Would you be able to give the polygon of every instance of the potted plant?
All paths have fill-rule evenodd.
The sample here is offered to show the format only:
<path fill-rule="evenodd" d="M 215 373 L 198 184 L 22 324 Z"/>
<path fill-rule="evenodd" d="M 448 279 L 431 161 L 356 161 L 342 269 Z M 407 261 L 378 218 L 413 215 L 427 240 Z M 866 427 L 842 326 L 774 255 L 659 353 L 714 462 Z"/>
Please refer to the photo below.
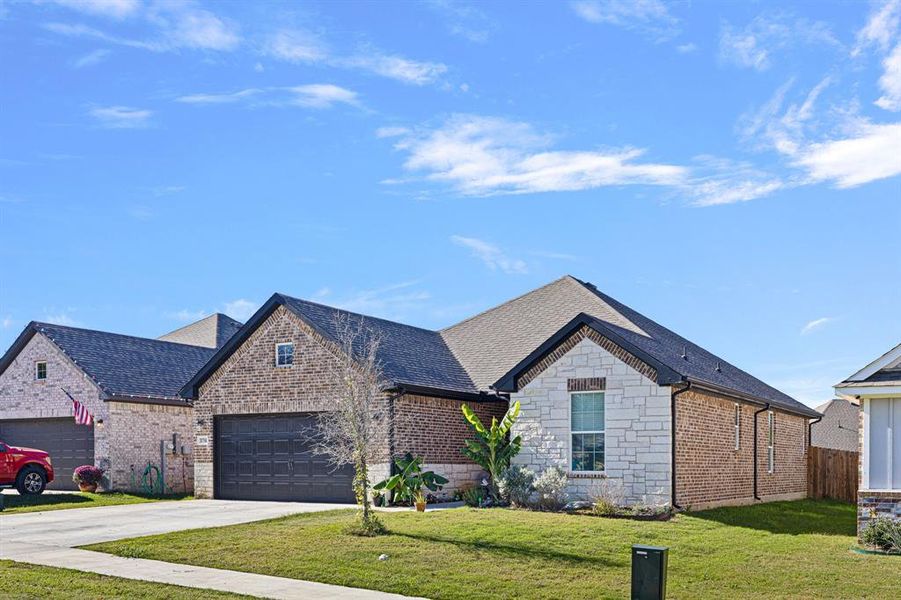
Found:
<path fill-rule="evenodd" d="M 394 460 L 399 472 L 392 476 L 376 484 L 373 489 L 378 491 L 385 490 L 393 491 L 397 500 L 412 502 L 419 513 L 425 511 L 427 501 L 424 488 L 434 492 L 442 489 L 443 485 L 448 483 L 448 479 L 431 471 L 422 471 L 422 457 L 414 457 L 408 452 L 402 457 Z"/>
<path fill-rule="evenodd" d="M 82 492 L 96 492 L 98 486 L 101 481 L 103 474 L 103 470 L 98 467 L 91 465 L 85 465 L 77 467 L 74 471 L 72 478 L 74 483 L 78 484 L 79 488 Z"/>

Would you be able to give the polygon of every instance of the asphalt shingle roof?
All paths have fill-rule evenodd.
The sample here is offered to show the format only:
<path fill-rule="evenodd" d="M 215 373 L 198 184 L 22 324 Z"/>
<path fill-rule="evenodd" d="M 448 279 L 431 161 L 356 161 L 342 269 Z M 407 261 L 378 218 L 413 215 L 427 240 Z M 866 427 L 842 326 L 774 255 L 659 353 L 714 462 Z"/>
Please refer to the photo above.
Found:
<path fill-rule="evenodd" d="M 859 422 L 859 406 L 843 399 L 833 399 L 815 409 L 824 415 L 821 421 L 811 426 L 811 446 L 858 452 L 859 450 L 858 430 Z"/>
<path fill-rule="evenodd" d="M 242 323 L 223 314 L 217 313 L 158 337 L 159 340 L 213 348 L 220 348 L 241 328 Z"/>
<path fill-rule="evenodd" d="M 477 393 L 477 389 L 466 372 L 455 358 L 438 332 L 350 312 L 280 294 L 287 308 L 311 324 L 321 333 L 333 341 L 337 341 L 336 316 L 343 315 L 354 324 L 363 319 L 364 327 L 379 336 L 379 349 L 377 357 L 382 366 L 385 377 L 394 383 L 420 386 L 460 392 Z"/>
<path fill-rule="evenodd" d="M 44 334 L 52 341 L 110 396 L 133 396 L 143 398 L 177 398 L 181 388 L 215 353 L 214 349 L 190 345 L 39 322 L 33 322 L 27 327 L 33 327 L 35 332 Z"/>

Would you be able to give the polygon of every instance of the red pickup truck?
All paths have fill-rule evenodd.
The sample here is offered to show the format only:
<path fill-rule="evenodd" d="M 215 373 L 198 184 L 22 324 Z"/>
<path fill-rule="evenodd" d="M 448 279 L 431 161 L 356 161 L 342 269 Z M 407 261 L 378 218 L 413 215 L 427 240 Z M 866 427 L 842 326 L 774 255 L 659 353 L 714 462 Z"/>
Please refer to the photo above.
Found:
<path fill-rule="evenodd" d="M 15 486 L 19 493 L 25 495 L 37 495 L 43 492 L 47 484 L 53 480 L 54 476 L 50 455 L 44 451 L 30 448 L 10 446 L 0 440 L 0 487 L 8 487 Z"/>

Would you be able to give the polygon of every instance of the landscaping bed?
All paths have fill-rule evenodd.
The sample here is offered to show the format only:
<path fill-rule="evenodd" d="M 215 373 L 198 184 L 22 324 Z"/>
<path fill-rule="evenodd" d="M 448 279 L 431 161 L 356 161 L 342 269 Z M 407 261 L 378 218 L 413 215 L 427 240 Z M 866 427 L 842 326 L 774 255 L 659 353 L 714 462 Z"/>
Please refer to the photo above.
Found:
<path fill-rule="evenodd" d="M 114 492 L 104 493 L 59 493 L 45 492 L 44 494 L 33 496 L 25 496 L 14 494 L 3 494 L 4 510 L 0 512 L 0 518 L 6 514 L 54 510 L 143 503 L 165 500 L 177 500 L 190 499 L 191 496 L 180 495 L 174 496 L 148 496 L 144 495 Z"/>
<path fill-rule="evenodd" d="M 427 513 L 400 512 L 380 514 L 390 533 L 380 537 L 360 537 L 344 533 L 354 514 L 350 510 L 298 515 L 275 520 L 213 529 L 189 531 L 93 545 L 89 549 L 130 556 L 273 575 L 442 599 L 497 598 L 628 598 L 630 575 L 630 545 L 636 543 L 670 546 L 668 593 L 670 598 L 889 598 L 901 587 L 901 574 L 896 557 L 857 555 L 847 550 L 855 541 L 856 507 L 835 502 L 804 500 L 681 514 L 664 523 L 523 510 L 460 508 Z"/>

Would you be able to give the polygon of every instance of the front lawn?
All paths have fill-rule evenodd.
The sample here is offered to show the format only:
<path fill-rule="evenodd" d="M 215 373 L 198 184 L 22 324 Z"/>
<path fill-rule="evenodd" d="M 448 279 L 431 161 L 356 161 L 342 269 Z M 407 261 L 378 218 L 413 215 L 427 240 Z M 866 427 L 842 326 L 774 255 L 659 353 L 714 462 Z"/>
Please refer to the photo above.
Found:
<path fill-rule="evenodd" d="M 47 492 L 40 495 L 34 496 L 11 494 L 3 494 L 4 510 L 0 512 L 0 516 L 5 514 L 90 507 L 97 506 L 107 506 L 125 504 L 135 504 L 151 502 L 162 500 L 178 500 L 191 498 L 188 495 L 156 497 L 134 494 L 114 492 L 106 493 L 57 493 Z"/>
<path fill-rule="evenodd" d="M 901 557 L 858 555 L 848 550 L 855 541 L 855 506 L 833 502 L 806 500 L 684 514 L 669 522 L 640 522 L 573 515 L 501 509 L 457 509 L 422 513 L 380 513 L 392 534 L 376 538 L 361 538 L 342 533 L 352 514 L 348 511 L 302 514 L 269 521 L 204 530 L 195 530 L 95 545 L 88 548 L 122 555 L 273 575 L 436 598 L 627 598 L 630 578 L 630 544 L 639 543 L 670 546 L 669 598 L 891 598 L 901 589 Z M 377 560 L 381 553 L 390 555 L 387 561 Z"/>
<path fill-rule="evenodd" d="M 0 560 L 0 597 L 11 600 L 43 600 L 47 598 L 76 598 L 114 600 L 140 599 L 155 600 L 177 599 L 181 600 L 222 599 L 238 599 L 247 597 L 208 590 L 145 582 L 82 572 L 73 570 L 32 565 Z"/>

